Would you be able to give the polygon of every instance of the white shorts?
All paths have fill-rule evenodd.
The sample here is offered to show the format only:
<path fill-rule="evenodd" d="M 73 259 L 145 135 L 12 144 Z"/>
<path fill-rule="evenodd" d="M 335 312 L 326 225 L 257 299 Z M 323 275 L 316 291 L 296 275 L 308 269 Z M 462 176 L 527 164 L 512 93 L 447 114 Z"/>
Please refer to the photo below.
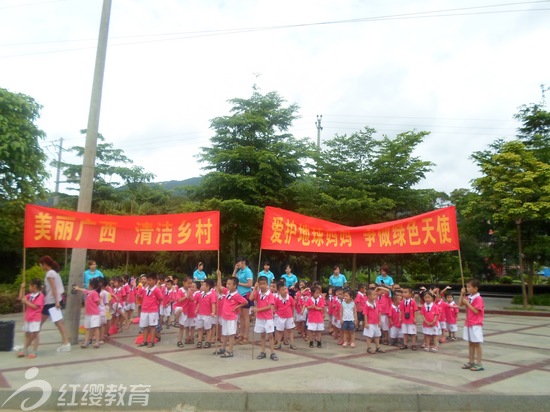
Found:
<path fill-rule="evenodd" d="M 237 327 L 237 320 L 231 320 L 219 319 L 221 320 L 222 332 L 222 336 L 227 336 L 236 335 Z"/>
<path fill-rule="evenodd" d="M 136 304 L 134 303 L 126 303 L 125 306 L 125 311 L 135 310 L 136 308 Z"/>
<path fill-rule="evenodd" d="M 437 326 L 425 327 L 423 325 L 422 329 L 422 333 L 425 335 L 429 336 L 440 335 L 440 330 Z"/>
<path fill-rule="evenodd" d="M 157 326 L 159 321 L 159 313 L 157 312 L 142 312 L 141 311 L 139 324 L 140 328 L 143 328 L 153 326 Z"/>
<path fill-rule="evenodd" d="M 389 331 L 389 335 L 391 339 L 399 339 L 403 337 L 403 335 L 402 328 L 400 327 L 395 326 L 391 326 Z"/>
<path fill-rule="evenodd" d="M 363 331 L 363 335 L 370 338 L 379 337 L 381 336 L 381 330 L 379 326 L 379 325 L 368 324 L 368 329 L 366 326 Z"/>
<path fill-rule="evenodd" d="M 275 320 L 275 326 L 277 330 L 278 331 L 282 331 L 292 329 L 296 328 L 295 327 L 294 319 L 292 317 L 288 318 L 283 318 L 277 317 Z"/>
<path fill-rule="evenodd" d="M 458 327 L 456 323 L 454 324 L 447 324 L 448 331 L 451 332 L 456 333 L 458 331 Z"/>
<path fill-rule="evenodd" d="M 197 329 L 201 329 L 210 330 L 212 327 L 213 321 L 213 317 L 209 315 L 198 315 L 195 322 L 195 326 Z"/>
<path fill-rule="evenodd" d="M 447 322 L 445 321 L 440 321 L 439 323 L 439 327 L 443 332 L 443 330 L 447 330 Z"/>
<path fill-rule="evenodd" d="M 482 326 L 478 325 L 474 325 L 476 326 L 468 327 L 464 327 L 463 334 L 463 339 L 470 342 L 475 343 L 483 343 L 484 339 L 483 338 L 483 333 Z"/>
<path fill-rule="evenodd" d="M 296 312 L 295 319 L 296 317 L 296 322 L 305 322 L 306 320 L 306 316 L 305 312 L 302 314 Z"/>
<path fill-rule="evenodd" d="M 24 332 L 30 332 L 28 333 L 38 332 L 40 331 L 41 323 L 40 321 L 36 321 L 32 322 L 24 322 L 23 329 Z"/>
<path fill-rule="evenodd" d="M 106 314 L 104 313 L 102 314 L 100 314 L 100 325 L 105 325 L 106 323 Z"/>
<path fill-rule="evenodd" d="M 381 314 L 380 318 L 381 320 L 381 330 L 384 331 L 388 331 L 390 328 L 389 319 L 387 314 Z"/>
<path fill-rule="evenodd" d="M 325 331 L 324 322 L 317 323 L 315 322 L 307 322 L 307 326 L 308 330 L 313 332 L 316 331 Z"/>
<path fill-rule="evenodd" d="M 335 318 L 336 317 L 333 317 L 332 324 L 332 325 L 338 329 L 341 329 L 341 322 L 340 320 Z"/>
<path fill-rule="evenodd" d="M 258 319 L 257 317 L 254 328 L 254 333 L 273 333 L 275 329 L 274 328 L 274 320 L 272 319 Z"/>
<path fill-rule="evenodd" d="M 161 307 L 161 312 L 163 316 L 168 317 L 172 315 L 172 306 L 170 305 L 166 307 Z"/>
<path fill-rule="evenodd" d="M 86 315 L 84 321 L 84 327 L 87 329 L 96 328 L 100 326 L 101 325 L 100 320 L 100 315 Z"/>
<path fill-rule="evenodd" d="M 408 335 L 416 335 L 417 333 L 417 331 L 416 324 L 404 324 L 403 322 L 401 329 L 402 327 L 402 333 Z"/>
<path fill-rule="evenodd" d="M 178 322 L 185 327 L 190 327 L 188 328 L 195 327 L 195 322 L 196 318 L 191 318 L 187 316 L 183 322 Z M 181 316 L 180 314 L 180 318 L 181 320 Z"/>
<path fill-rule="evenodd" d="M 221 324 L 221 320 L 219 316 L 215 316 L 213 317 L 212 318 L 212 325 L 217 325 Z"/>

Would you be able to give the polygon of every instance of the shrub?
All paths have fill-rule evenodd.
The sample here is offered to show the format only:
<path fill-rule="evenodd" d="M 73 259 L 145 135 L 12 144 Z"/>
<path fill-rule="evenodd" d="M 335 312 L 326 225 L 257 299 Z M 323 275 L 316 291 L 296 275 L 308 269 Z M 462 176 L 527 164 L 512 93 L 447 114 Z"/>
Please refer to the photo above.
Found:
<path fill-rule="evenodd" d="M 529 299 L 528 298 L 528 302 L 530 305 L 541 306 L 550 306 L 550 294 L 539 294 L 541 295 L 536 295 Z M 512 303 L 517 304 L 523 304 L 523 298 L 521 295 L 517 295 L 513 297 Z"/>
<path fill-rule="evenodd" d="M 509 276 L 504 276 L 500 278 L 499 281 L 500 284 L 511 284 L 513 283 L 513 279 Z"/>

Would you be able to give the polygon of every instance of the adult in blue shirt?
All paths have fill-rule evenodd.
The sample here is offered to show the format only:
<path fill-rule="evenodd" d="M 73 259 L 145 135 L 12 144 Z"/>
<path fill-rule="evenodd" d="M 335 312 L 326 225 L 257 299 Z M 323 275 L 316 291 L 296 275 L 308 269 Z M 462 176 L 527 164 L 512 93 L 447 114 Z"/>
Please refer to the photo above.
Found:
<path fill-rule="evenodd" d="M 258 273 L 258 279 L 260 276 L 264 276 L 267 278 L 268 284 L 269 285 L 271 284 L 274 279 L 274 275 L 270 270 L 270 264 L 267 260 L 265 263 L 264 261 L 264 270 Z"/>
<path fill-rule="evenodd" d="M 104 278 L 104 276 L 101 271 L 97 268 L 97 264 L 95 260 L 90 260 L 89 259 L 88 264 L 89 269 L 85 271 L 84 272 L 84 289 L 88 289 L 89 281 L 93 278 L 99 277 Z"/>
<path fill-rule="evenodd" d="M 293 296 L 296 292 L 295 284 L 298 282 L 298 278 L 292 273 L 292 269 L 290 265 L 286 265 L 285 270 L 285 274 L 281 275 L 281 280 L 284 280 L 291 296 Z"/>
<path fill-rule="evenodd" d="M 388 274 L 388 266 L 386 265 L 382 265 L 380 269 L 380 275 L 376 278 L 375 283 L 376 285 L 386 287 L 391 290 L 393 290 L 394 281 L 393 280 Z"/>
<path fill-rule="evenodd" d="M 345 275 L 340 273 L 340 269 L 339 266 L 335 265 L 333 269 L 333 274 L 329 279 L 329 284 L 330 286 L 343 288 L 347 282 Z"/>
<path fill-rule="evenodd" d="M 247 299 L 248 303 L 240 309 L 239 333 L 240 337 L 238 341 L 239 344 L 244 344 L 249 342 L 250 312 L 249 314 L 251 303 L 249 297 L 252 290 L 253 280 L 253 274 L 248 265 L 247 259 L 244 257 L 238 257 L 234 268 L 233 277 L 238 277 L 238 285 L 237 290 L 239 294 Z"/>
<path fill-rule="evenodd" d="M 197 268 L 194 272 L 193 277 L 193 281 L 201 281 L 201 282 L 205 280 L 207 276 L 203 270 L 204 267 L 203 262 L 198 262 L 197 267 Z"/>

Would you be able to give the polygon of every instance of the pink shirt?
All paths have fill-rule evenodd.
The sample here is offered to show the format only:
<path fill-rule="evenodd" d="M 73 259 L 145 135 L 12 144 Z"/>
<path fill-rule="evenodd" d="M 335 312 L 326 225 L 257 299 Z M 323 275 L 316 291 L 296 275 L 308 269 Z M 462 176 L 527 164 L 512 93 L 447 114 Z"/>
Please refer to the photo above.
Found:
<path fill-rule="evenodd" d="M 325 299 L 321 296 L 316 299 L 312 297 L 307 301 L 306 306 L 313 306 L 317 309 L 311 308 L 308 311 L 308 323 L 324 323 L 324 315 Z"/>
<path fill-rule="evenodd" d="M 160 289 L 156 285 L 151 288 L 147 287 L 149 286 L 143 288 L 139 291 L 142 298 L 142 313 L 154 313 L 159 311 L 160 302 L 163 300 L 163 295 Z"/>
<path fill-rule="evenodd" d="M 335 298 L 333 301 L 332 316 L 334 316 L 335 319 L 340 320 L 341 318 L 341 302 L 339 298 Z"/>
<path fill-rule="evenodd" d="M 224 295 L 223 304 L 221 309 L 220 316 L 225 320 L 237 320 L 237 314 L 234 309 L 239 305 L 247 303 L 247 300 L 236 291 Z"/>
<path fill-rule="evenodd" d="M 443 299 L 439 299 L 435 302 L 439 309 L 439 316 L 438 320 L 442 322 L 446 322 L 446 310 L 448 306 L 448 305 Z"/>
<path fill-rule="evenodd" d="M 257 308 L 260 309 L 270 306 L 272 308 L 274 305 L 274 298 L 269 290 L 264 294 L 260 291 L 254 295 L 255 300 L 254 301 Z M 266 310 L 256 313 L 257 319 L 262 319 L 266 320 L 269 319 L 273 319 L 273 311 L 271 308 L 270 310 Z"/>
<path fill-rule="evenodd" d="M 125 287 L 127 296 L 127 302 L 130 303 L 135 303 L 136 301 L 136 288 L 135 286 L 131 286 L 128 284 L 127 284 L 123 287 Z"/>
<path fill-rule="evenodd" d="M 190 318 L 196 318 L 197 314 L 198 300 L 200 297 L 200 292 L 196 290 L 193 294 L 192 298 L 189 302 L 186 310 L 184 309 L 185 312 L 189 319 Z"/>
<path fill-rule="evenodd" d="M 187 313 L 188 307 L 190 301 L 191 300 L 187 299 L 188 291 L 183 288 L 183 287 L 178 289 L 175 293 L 173 308 L 180 307 L 183 309 L 183 313 Z M 182 302 L 178 300 L 183 299 Z"/>
<path fill-rule="evenodd" d="M 391 299 L 388 294 L 384 293 L 384 294 L 378 296 L 377 301 L 377 305 L 379 309 L 380 313 L 385 315 L 389 314 L 390 306 L 391 308 L 392 303 Z"/>
<path fill-rule="evenodd" d="M 484 303 L 482 298 L 479 293 L 466 298 L 468 299 L 473 307 L 479 311 L 476 315 L 470 308 L 467 308 L 466 314 L 465 327 L 479 326 L 483 326 L 484 316 Z"/>
<path fill-rule="evenodd" d="M 167 307 L 175 300 L 176 295 L 176 291 L 173 289 L 169 290 L 165 288 L 162 292 L 163 292 L 163 297 L 162 306 L 166 308 Z"/>
<path fill-rule="evenodd" d="M 401 324 L 400 315 L 400 311 L 399 307 L 392 303 L 391 308 L 390 306 L 389 317 L 391 326 L 394 326 L 400 328 L 402 323 Z"/>
<path fill-rule="evenodd" d="M 367 299 L 364 306 L 363 307 L 363 311 L 365 319 L 365 323 L 369 324 L 370 325 L 378 325 L 380 322 L 380 317 L 379 306 L 375 301 L 372 305 Z"/>
<path fill-rule="evenodd" d="M 228 292 L 228 288 L 223 287 L 222 289 L 222 293 L 218 293 L 216 290 L 217 299 L 216 306 L 216 312 L 218 316 L 222 316 L 221 315 L 223 308 L 223 304 L 225 300 L 225 297 Z"/>
<path fill-rule="evenodd" d="M 402 324 L 415 324 L 415 315 L 418 310 L 418 307 L 415 300 L 411 298 L 410 300 L 403 299 L 400 303 L 399 307 L 401 314 Z M 409 319 L 406 319 L 405 313 L 409 313 Z"/>
<path fill-rule="evenodd" d="M 277 315 L 281 318 L 292 318 L 293 316 L 294 299 L 288 294 L 284 299 L 280 296 L 276 299 L 274 304 Z"/>
<path fill-rule="evenodd" d="M 44 300 L 44 296 L 40 291 L 35 293 L 30 293 L 25 296 L 28 301 L 36 306 L 36 308 L 31 308 L 30 305 L 25 305 L 25 322 L 39 322 L 42 320 L 42 316 L 41 312 L 43 308 L 45 299 Z"/>
<path fill-rule="evenodd" d="M 211 290 L 207 292 L 201 292 L 198 296 L 198 314 L 204 316 L 211 316 L 213 312 L 215 315 L 215 307 L 217 299 L 216 293 Z"/>
<path fill-rule="evenodd" d="M 118 303 L 121 304 L 126 302 L 126 299 L 127 293 L 123 286 L 122 287 L 116 288 L 114 289 L 114 293 L 116 297 Z"/>
<path fill-rule="evenodd" d="M 426 304 L 423 304 L 420 312 L 422 315 L 424 319 L 423 324 L 424 327 L 429 327 L 438 326 L 439 322 L 437 321 L 436 320 L 436 316 L 440 314 L 440 312 L 439 308 L 437 304 L 433 303 L 429 305 L 425 303 Z M 428 322 L 435 322 L 433 325 L 429 325 Z"/>
<path fill-rule="evenodd" d="M 365 297 L 362 293 L 358 291 L 355 300 L 354 300 L 357 310 L 358 313 L 362 313 L 364 304 L 365 304 Z"/>
<path fill-rule="evenodd" d="M 456 324 L 457 322 L 457 317 L 459 312 L 459 308 L 455 301 L 453 301 L 449 304 L 447 304 L 446 311 L 446 315 L 447 323 L 450 324 Z"/>
<path fill-rule="evenodd" d="M 100 310 L 99 306 L 100 300 L 99 295 L 96 290 L 88 290 L 84 293 L 86 293 L 85 306 L 85 315 L 88 316 L 96 315 L 100 315 Z"/>

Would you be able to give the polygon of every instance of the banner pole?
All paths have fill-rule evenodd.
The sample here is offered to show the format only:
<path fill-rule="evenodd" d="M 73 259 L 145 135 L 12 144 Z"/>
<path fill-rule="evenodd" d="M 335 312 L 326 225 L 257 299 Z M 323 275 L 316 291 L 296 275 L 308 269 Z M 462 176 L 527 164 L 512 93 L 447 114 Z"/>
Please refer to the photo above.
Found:
<path fill-rule="evenodd" d="M 260 272 L 261 264 L 262 254 L 262 250 L 260 247 L 259 256 L 257 269 L 258 275 Z"/>
<path fill-rule="evenodd" d="M 465 286 L 464 274 L 463 270 L 463 266 L 462 262 L 461 251 L 459 247 L 458 251 L 458 255 L 460 268 L 461 278 L 462 288 L 466 287 Z"/>
<path fill-rule="evenodd" d="M 26 248 L 23 248 L 23 258 L 22 275 L 22 280 L 25 284 L 26 282 Z"/>
<path fill-rule="evenodd" d="M 218 247 L 217 254 L 217 270 L 220 270 L 220 250 Z"/>

